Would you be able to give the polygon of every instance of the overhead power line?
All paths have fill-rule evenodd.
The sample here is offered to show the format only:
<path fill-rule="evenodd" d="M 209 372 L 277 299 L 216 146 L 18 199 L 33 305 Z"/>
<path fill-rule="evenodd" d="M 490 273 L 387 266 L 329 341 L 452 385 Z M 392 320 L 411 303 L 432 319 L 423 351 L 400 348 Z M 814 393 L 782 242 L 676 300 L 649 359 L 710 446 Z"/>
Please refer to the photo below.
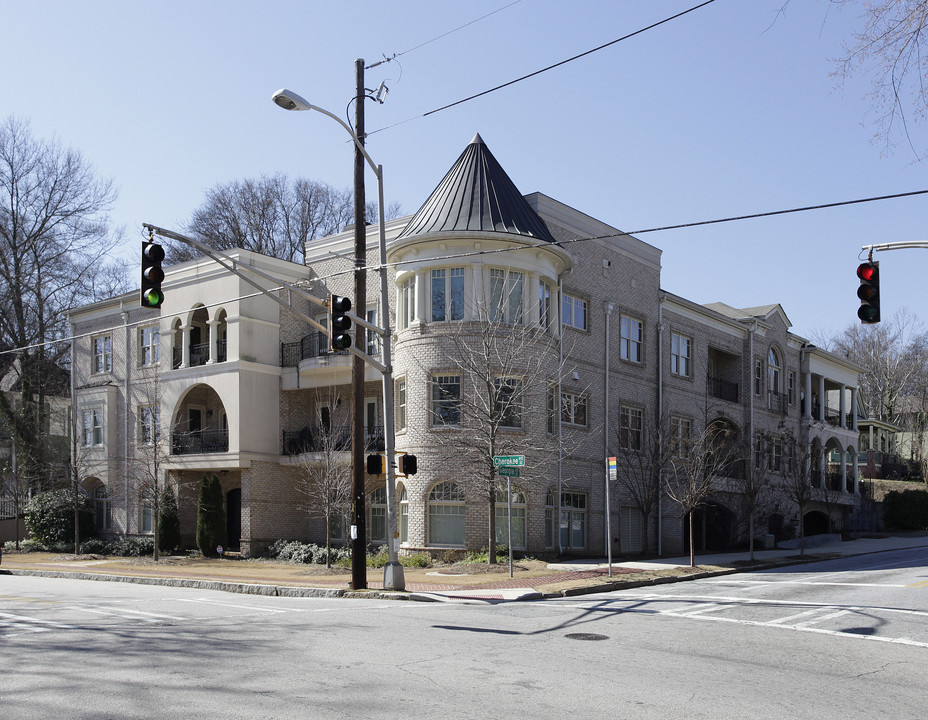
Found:
<path fill-rule="evenodd" d="M 367 133 L 371 135 L 439 112 L 487 95 L 562 66 L 577 60 L 648 31 L 715 2 L 715 0 L 707 0 L 697 5 L 594 48 L 512 80 L 421 114 Z"/>

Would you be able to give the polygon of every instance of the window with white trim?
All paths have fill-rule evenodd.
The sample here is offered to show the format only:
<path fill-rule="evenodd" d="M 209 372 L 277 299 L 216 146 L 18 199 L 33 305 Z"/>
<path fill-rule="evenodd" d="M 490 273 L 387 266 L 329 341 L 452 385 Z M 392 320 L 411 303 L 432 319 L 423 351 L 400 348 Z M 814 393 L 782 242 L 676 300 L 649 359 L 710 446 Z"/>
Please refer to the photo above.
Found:
<path fill-rule="evenodd" d="M 763 364 L 761 359 L 757 358 L 755 359 L 754 374 L 754 392 L 755 396 L 760 396 L 762 392 Z"/>
<path fill-rule="evenodd" d="M 464 491 L 458 485 L 450 481 L 439 483 L 429 492 L 427 505 L 428 521 L 428 541 L 430 545 L 436 545 L 465 546 L 465 524 L 466 512 Z"/>
<path fill-rule="evenodd" d="M 561 396 L 561 421 L 566 424 L 585 427 L 587 426 L 588 408 L 588 400 L 585 395 L 569 392 L 562 391 Z"/>
<path fill-rule="evenodd" d="M 539 284 L 539 325 L 547 331 L 551 330 L 554 323 L 554 315 L 552 305 L 552 287 L 547 283 L 542 280 Z"/>
<path fill-rule="evenodd" d="M 365 329 L 366 353 L 370 356 L 377 357 L 380 353 L 380 338 L 377 333 L 369 329 Z M 377 310 L 376 306 L 371 306 L 366 309 L 365 319 L 372 325 L 377 325 Z"/>
<path fill-rule="evenodd" d="M 691 377 L 692 367 L 692 341 L 689 337 L 676 333 L 671 333 L 671 373 L 683 377 Z"/>
<path fill-rule="evenodd" d="M 144 366 L 157 365 L 160 361 L 160 327 L 156 326 L 142 327 L 139 331 L 139 356 L 140 364 Z"/>
<path fill-rule="evenodd" d="M 112 372 L 112 339 L 110 335 L 105 336 L 99 336 L 92 339 L 92 373 Z"/>
<path fill-rule="evenodd" d="M 643 411 L 640 407 L 626 406 L 624 405 L 620 407 L 619 419 L 619 437 L 620 445 L 623 449 L 635 451 L 639 451 L 642 449 L 643 437 Z"/>
<path fill-rule="evenodd" d="M 512 548 L 522 550 L 526 548 L 526 503 L 524 493 L 512 487 Z M 496 492 L 495 505 L 495 521 L 496 543 L 500 545 L 509 545 L 509 511 L 508 493 L 506 488 L 498 488 Z"/>
<path fill-rule="evenodd" d="M 501 428 L 522 429 L 522 421 L 523 383 L 520 378 L 510 377 L 496 377 L 494 381 L 494 415 L 499 418 Z"/>
<path fill-rule="evenodd" d="M 104 440 L 103 431 L 103 408 L 90 408 L 82 410 L 83 446 L 98 446 L 102 445 Z"/>
<path fill-rule="evenodd" d="M 377 543 L 385 543 L 387 535 L 386 526 L 387 505 L 386 504 L 386 487 L 381 487 L 374 490 L 370 495 L 368 504 L 370 517 L 369 532 L 370 541 Z"/>
<path fill-rule="evenodd" d="M 562 321 L 564 325 L 583 330 L 587 330 L 587 301 L 578 298 L 565 293 L 562 296 L 561 306 L 562 312 Z"/>
<path fill-rule="evenodd" d="M 97 532 L 112 530 L 113 525 L 112 520 L 112 509 L 111 502 L 106 485 L 100 484 L 93 492 L 95 515 L 95 523 Z"/>
<path fill-rule="evenodd" d="M 160 407 L 155 405 L 150 406 L 140 406 L 138 415 L 139 421 L 139 440 L 141 444 L 146 445 L 157 444 L 160 440 Z"/>
<path fill-rule="evenodd" d="M 461 417 L 461 379 L 459 375 L 441 375 L 431 377 L 431 422 L 432 426 L 459 426 Z"/>
<path fill-rule="evenodd" d="M 396 403 L 396 408 L 395 426 L 397 431 L 401 431 L 406 429 L 406 381 L 404 377 L 396 381 L 395 397 Z"/>
<path fill-rule="evenodd" d="M 690 419 L 675 416 L 671 416 L 671 452 L 673 457 L 684 458 L 688 457 L 690 453 L 692 430 L 692 423 Z"/>
<path fill-rule="evenodd" d="M 464 290 L 465 268 L 461 267 L 431 270 L 431 304 L 430 317 L 433 322 L 461 320 L 464 318 Z"/>
<path fill-rule="evenodd" d="M 787 375 L 787 386 L 788 404 L 793 405 L 796 399 L 796 373 L 793 371 L 789 371 Z"/>
<path fill-rule="evenodd" d="M 643 325 L 640 320 L 622 315 L 620 323 L 620 359 L 636 363 L 641 363 L 642 359 L 642 347 Z"/>
<path fill-rule="evenodd" d="M 490 268 L 490 295 L 489 316 L 491 322 L 510 324 L 523 324 L 523 290 L 524 278 L 521 272 L 511 271 L 495 268 Z"/>
<path fill-rule="evenodd" d="M 561 492 L 560 530 L 560 546 L 566 550 L 580 550 L 586 548 L 586 536 L 585 532 L 587 515 L 586 504 L 587 497 L 585 493 Z"/>

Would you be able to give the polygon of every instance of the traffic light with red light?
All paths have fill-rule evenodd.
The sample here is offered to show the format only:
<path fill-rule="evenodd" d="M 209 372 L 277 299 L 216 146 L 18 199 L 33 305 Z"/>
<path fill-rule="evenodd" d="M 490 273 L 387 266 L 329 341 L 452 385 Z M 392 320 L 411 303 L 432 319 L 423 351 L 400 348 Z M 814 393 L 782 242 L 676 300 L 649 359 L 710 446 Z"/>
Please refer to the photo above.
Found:
<path fill-rule="evenodd" d="M 164 294 L 161 287 L 164 278 L 164 274 L 161 264 L 166 255 L 162 246 L 150 241 L 142 241 L 140 304 L 142 308 L 160 308 L 164 300 Z"/>
<path fill-rule="evenodd" d="M 860 282 L 857 294 L 860 300 L 860 306 L 858 310 L 858 316 L 863 324 L 874 324 L 880 322 L 880 296 L 879 273 L 879 262 L 868 261 L 860 264 L 857 270 L 857 274 Z"/>
<path fill-rule="evenodd" d="M 329 314 L 330 346 L 333 351 L 347 350 L 354 343 L 349 331 L 352 325 L 352 321 L 346 314 L 351 310 L 352 304 L 350 298 L 332 294 L 329 301 Z"/>

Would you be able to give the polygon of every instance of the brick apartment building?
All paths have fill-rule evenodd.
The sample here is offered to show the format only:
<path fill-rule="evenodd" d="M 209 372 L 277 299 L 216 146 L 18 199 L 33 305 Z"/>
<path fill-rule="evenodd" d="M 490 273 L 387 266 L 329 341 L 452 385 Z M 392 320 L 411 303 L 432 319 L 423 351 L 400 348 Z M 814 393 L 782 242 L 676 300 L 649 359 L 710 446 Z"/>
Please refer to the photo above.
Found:
<path fill-rule="evenodd" d="M 606 457 L 641 452 L 658 426 L 681 448 L 711 423 L 747 449 L 698 514 L 698 545 L 721 548 L 744 536 L 737 479 L 764 464 L 774 487 L 757 516 L 758 535 L 802 522 L 813 532 L 852 515 L 858 507 L 857 367 L 791 333 L 788 317 L 779 304 L 740 309 L 723 304 L 699 305 L 660 288 L 660 250 L 540 193 L 523 196 L 477 135 L 415 215 L 387 222 L 397 450 L 416 454 L 420 471 L 398 482 L 396 493 L 401 550 L 486 547 L 489 503 L 474 490 L 481 469 L 451 451 L 469 432 L 466 409 L 477 389 L 460 355 L 493 322 L 494 332 L 520 344 L 519 362 L 494 381 L 496 391 L 515 399 L 498 435 L 502 450 L 526 448 L 526 471 L 513 482 L 512 547 L 531 553 L 605 554 L 639 552 L 646 537 L 651 552 L 680 553 L 687 542 L 680 507 L 665 496 L 646 524 L 636 504 L 620 484 L 609 484 L 610 540 L 606 536 Z M 150 534 L 153 520 L 144 494 L 154 472 L 178 489 L 182 535 L 193 544 L 197 485 L 204 473 L 218 473 L 225 493 L 230 546 L 255 555 L 278 538 L 323 542 L 324 524 L 302 488 L 308 467 L 333 453 L 345 464 L 349 461 L 350 355 L 329 352 L 327 338 L 303 321 L 300 312 L 326 322 L 325 311 L 295 294 L 272 289 L 297 312 L 277 304 L 213 260 L 203 258 L 167 268 L 161 310 L 142 310 L 134 293 L 75 309 L 69 314 L 74 335 L 73 406 L 80 438 L 77 462 L 86 489 L 94 495 L 100 533 Z M 324 297 L 330 292 L 351 295 L 353 229 L 307 243 L 305 266 L 239 250 L 230 253 L 239 269 L 255 268 Z M 381 374 L 368 366 L 364 386 L 365 444 L 371 453 L 384 448 Z M 828 501 L 810 504 L 803 519 L 781 491 L 787 464 L 805 461 L 813 484 Z M 367 477 L 368 540 L 381 545 L 387 535 L 383 479 Z M 496 504 L 497 538 L 506 543 L 507 504 Z M 378 264 L 378 227 L 368 227 L 369 265 Z M 370 290 L 365 316 L 376 324 L 382 310 Z M 800 460 L 777 438 L 798 440 Z M 371 334 L 366 351 L 377 356 L 380 344 Z M 275 284 L 256 275 L 253 279 L 271 290 Z"/>

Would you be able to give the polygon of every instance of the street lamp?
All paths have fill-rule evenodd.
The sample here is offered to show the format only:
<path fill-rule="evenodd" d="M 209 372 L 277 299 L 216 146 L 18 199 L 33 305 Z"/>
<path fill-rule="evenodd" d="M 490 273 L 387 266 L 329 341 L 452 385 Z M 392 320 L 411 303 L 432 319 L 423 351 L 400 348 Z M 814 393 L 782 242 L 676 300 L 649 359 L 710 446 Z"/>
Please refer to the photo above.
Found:
<path fill-rule="evenodd" d="M 382 342 L 384 423 L 385 427 L 387 530 L 387 542 L 389 561 L 385 567 L 383 587 L 387 590 L 404 590 L 405 586 L 403 569 L 398 560 L 394 454 L 395 446 L 394 403 L 390 320 L 386 256 L 383 179 L 382 166 L 375 163 L 365 149 L 362 137 L 337 115 L 310 103 L 297 93 L 284 88 L 272 94 L 272 102 L 287 110 L 314 110 L 335 119 L 351 136 L 356 148 L 356 171 L 358 157 L 363 157 L 376 175 L 378 186 L 380 278 Z M 357 442 L 359 433 L 363 438 L 363 415 L 358 406 L 358 400 L 363 398 L 363 375 L 353 371 L 352 393 L 354 402 L 352 458 L 354 478 L 360 476 L 363 489 L 363 446 Z M 355 224 L 356 254 L 360 274 L 366 274 L 366 225 L 363 221 L 363 173 L 355 173 L 356 220 Z M 359 120 L 359 126 L 363 125 L 363 60 L 357 60 Z M 361 557 L 357 559 L 358 552 L 353 553 L 353 571 L 358 560 L 366 572 L 366 538 L 362 536 L 357 544 L 362 548 Z M 357 314 L 364 317 L 363 298 L 356 297 Z M 356 355 L 355 364 L 362 362 Z"/>

